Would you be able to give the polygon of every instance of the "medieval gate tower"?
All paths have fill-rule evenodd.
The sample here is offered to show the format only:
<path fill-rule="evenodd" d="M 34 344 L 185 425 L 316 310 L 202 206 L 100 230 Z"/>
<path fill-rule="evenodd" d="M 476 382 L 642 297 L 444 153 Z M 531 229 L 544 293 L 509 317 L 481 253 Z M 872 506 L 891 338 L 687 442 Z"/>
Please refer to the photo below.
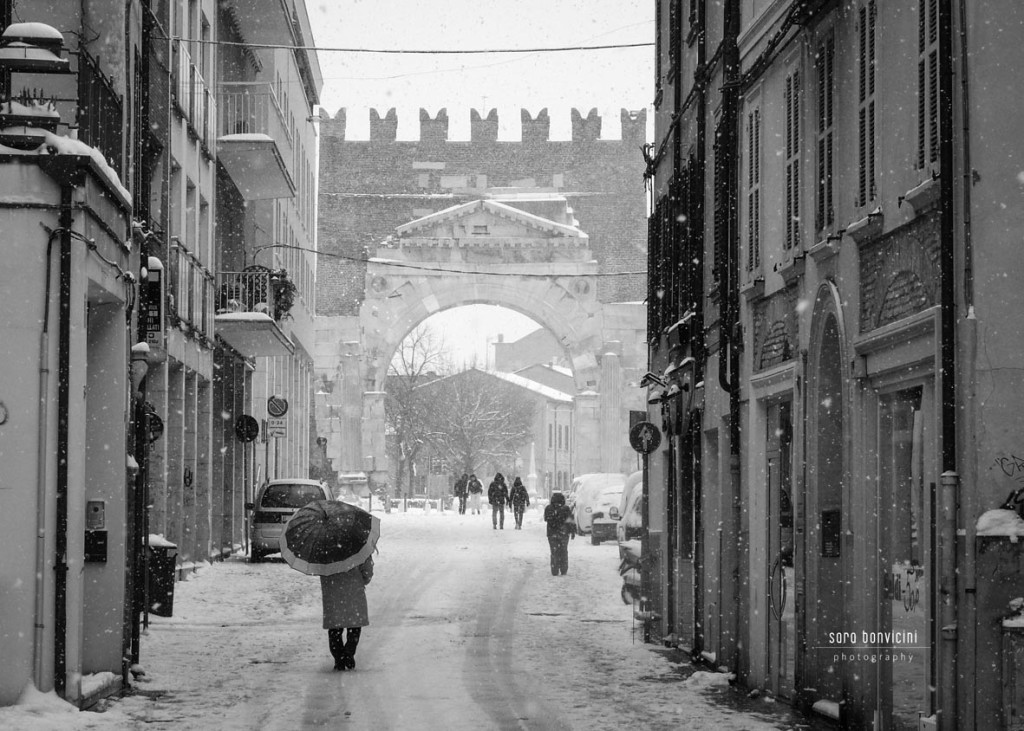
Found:
<path fill-rule="evenodd" d="M 407 334 L 434 313 L 469 304 L 493 304 L 521 312 L 551 332 L 564 349 L 575 379 L 574 473 L 630 471 L 636 459 L 628 446 L 629 411 L 643 409 L 639 377 L 645 367 L 646 210 L 641 147 L 645 140 L 646 112 L 622 112 L 621 140 L 600 139 L 601 119 L 593 109 L 586 118 L 572 109 L 572 140 L 550 141 L 547 110 L 534 117 L 522 111 L 522 141 L 499 141 L 496 110 L 483 118 L 473 110 L 469 142 L 447 141 L 448 116 L 444 109 L 433 119 L 421 109 L 419 141 L 396 141 L 397 117 L 393 108 L 383 117 L 371 109 L 369 141 L 345 140 L 345 109 L 321 125 L 318 281 L 316 431 L 333 471 L 368 473 L 373 483 L 386 483 L 383 383 L 390 360 Z"/>

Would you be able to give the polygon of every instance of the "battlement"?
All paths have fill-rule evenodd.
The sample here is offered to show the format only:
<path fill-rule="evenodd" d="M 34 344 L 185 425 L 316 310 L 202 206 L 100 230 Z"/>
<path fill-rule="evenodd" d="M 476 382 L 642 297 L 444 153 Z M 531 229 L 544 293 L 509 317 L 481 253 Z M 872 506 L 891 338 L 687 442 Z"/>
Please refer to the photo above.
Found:
<path fill-rule="evenodd" d="M 441 144 L 449 141 L 449 116 L 446 108 L 441 108 L 433 118 L 425 108 L 419 110 L 419 142 L 423 144 Z M 585 118 L 577 108 L 571 108 L 571 141 L 583 143 L 601 141 L 602 119 L 596 108 L 591 108 Z M 520 111 L 521 139 L 523 143 L 550 142 L 551 119 L 546 107 L 534 116 L 526 108 Z M 484 117 L 478 109 L 470 109 L 470 141 L 476 143 L 494 143 L 498 142 L 499 118 L 497 109 L 491 108 Z M 377 109 L 369 109 L 369 142 L 393 142 L 397 141 L 398 115 L 393 106 L 382 116 Z M 646 141 L 647 110 L 630 111 L 623 108 L 620 113 L 622 142 L 640 146 Z M 346 108 L 340 108 L 333 118 L 325 118 L 321 126 L 321 133 L 326 136 L 345 141 L 348 117 Z"/>

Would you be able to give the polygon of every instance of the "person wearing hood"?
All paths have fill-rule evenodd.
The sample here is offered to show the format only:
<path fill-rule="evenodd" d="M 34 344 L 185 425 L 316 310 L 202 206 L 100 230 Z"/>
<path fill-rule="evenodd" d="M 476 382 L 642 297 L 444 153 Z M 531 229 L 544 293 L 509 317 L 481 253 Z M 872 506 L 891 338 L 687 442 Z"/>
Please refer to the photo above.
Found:
<path fill-rule="evenodd" d="M 517 476 L 514 480 L 512 489 L 509 496 L 515 521 L 515 530 L 521 530 L 524 515 L 526 507 L 530 505 L 529 494 L 522 482 L 520 477 Z"/>
<path fill-rule="evenodd" d="M 544 509 L 544 519 L 547 525 L 546 533 L 551 553 L 551 572 L 553 576 L 566 575 L 568 570 L 568 543 L 570 539 L 575 539 L 576 529 L 572 511 L 566 504 L 564 495 L 558 491 L 551 495 L 550 503 Z"/>
<path fill-rule="evenodd" d="M 469 494 L 470 508 L 473 514 L 481 514 L 481 502 L 483 490 L 482 484 L 474 473 L 469 476 L 468 489 Z"/>
<path fill-rule="evenodd" d="M 495 477 L 490 484 L 488 490 L 488 501 L 492 509 L 492 526 L 495 530 L 499 528 L 499 517 L 500 519 L 500 529 L 503 530 L 504 518 L 504 510 L 506 505 L 511 505 L 510 501 L 508 488 L 502 473 L 496 473 Z"/>

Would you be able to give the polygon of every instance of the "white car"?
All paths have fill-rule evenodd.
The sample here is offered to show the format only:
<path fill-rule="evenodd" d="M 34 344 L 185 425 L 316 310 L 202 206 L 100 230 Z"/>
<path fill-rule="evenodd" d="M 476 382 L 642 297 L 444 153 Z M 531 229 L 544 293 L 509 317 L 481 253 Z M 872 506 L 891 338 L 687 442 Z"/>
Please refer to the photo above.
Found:
<path fill-rule="evenodd" d="M 578 476 L 573 479 L 567 492 L 565 491 L 566 503 L 571 509 L 575 504 L 578 498 L 584 491 L 607 487 L 622 485 L 625 479 L 621 473 L 587 473 Z"/>
<path fill-rule="evenodd" d="M 642 513 L 642 471 L 638 471 L 631 474 L 626 483 L 619 508 L 620 515 L 616 529 L 616 536 L 620 545 L 630 540 L 637 539 L 641 536 L 643 524 Z"/>
<path fill-rule="evenodd" d="M 583 484 L 576 493 L 576 499 L 573 508 L 577 529 L 580 534 L 587 534 L 591 532 L 594 518 L 610 518 L 613 507 L 617 513 L 625 481 L 625 477 L 619 473 L 615 481 L 596 480 Z M 615 537 L 613 532 L 609 537 Z"/>

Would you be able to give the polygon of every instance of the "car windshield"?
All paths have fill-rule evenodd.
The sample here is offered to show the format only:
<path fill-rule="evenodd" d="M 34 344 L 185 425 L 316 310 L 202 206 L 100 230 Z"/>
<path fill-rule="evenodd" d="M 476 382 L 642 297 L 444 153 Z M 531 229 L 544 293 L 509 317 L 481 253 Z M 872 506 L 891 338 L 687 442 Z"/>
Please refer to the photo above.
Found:
<path fill-rule="evenodd" d="M 299 508 L 314 500 L 322 498 L 323 494 L 319 487 L 308 485 L 295 485 L 284 484 L 280 485 L 271 485 L 267 487 L 261 502 L 261 508 Z"/>

